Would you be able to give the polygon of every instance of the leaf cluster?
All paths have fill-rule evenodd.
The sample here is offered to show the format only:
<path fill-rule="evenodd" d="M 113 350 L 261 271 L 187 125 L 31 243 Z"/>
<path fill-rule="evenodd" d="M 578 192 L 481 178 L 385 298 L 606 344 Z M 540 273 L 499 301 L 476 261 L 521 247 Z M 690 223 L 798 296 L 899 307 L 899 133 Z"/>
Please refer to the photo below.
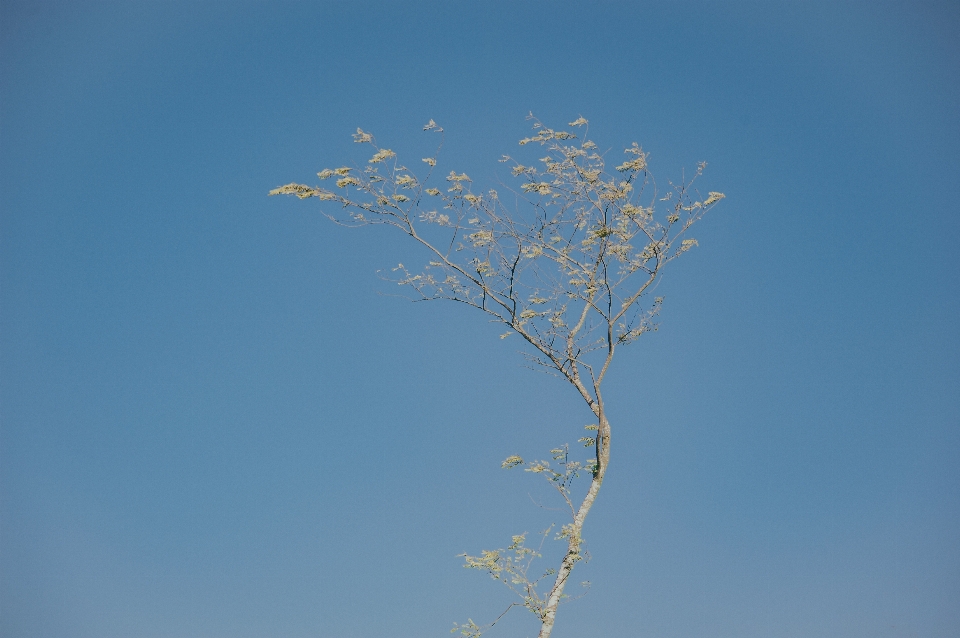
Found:
<path fill-rule="evenodd" d="M 461 625 L 455 623 L 451 633 L 459 632 L 466 638 L 477 638 L 494 625 L 513 607 L 522 606 L 542 620 L 546 617 L 548 601 L 548 593 L 542 593 L 537 589 L 540 582 L 556 575 L 556 570 L 550 567 L 534 579 L 530 575 L 532 565 L 535 559 L 542 557 L 541 551 L 544 543 L 551 533 L 554 525 L 540 533 L 541 539 L 539 545 L 536 549 L 526 546 L 526 533 L 513 536 L 512 542 L 507 548 L 494 550 L 483 550 L 479 556 L 460 554 L 465 560 L 464 568 L 486 571 L 493 579 L 503 583 L 518 595 L 522 602 L 511 604 L 495 621 L 480 627 L 471 619 Z M 566 538 L 565 532 L 561 530 L 556 539 Z M 591 585 L 587 580 L 580 584 L 586 589 Z"/>

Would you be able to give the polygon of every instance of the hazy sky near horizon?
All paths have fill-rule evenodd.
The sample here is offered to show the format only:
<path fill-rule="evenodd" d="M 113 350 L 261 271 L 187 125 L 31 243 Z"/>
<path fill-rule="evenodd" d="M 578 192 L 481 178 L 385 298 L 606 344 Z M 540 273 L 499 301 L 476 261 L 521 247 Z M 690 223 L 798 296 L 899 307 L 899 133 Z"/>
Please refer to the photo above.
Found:
<path fill-rule="evenodd" d="M 765 2 L 4 2 L 0 3 L 0 635 L 15 637 L 445 637 L 453 622 L 493 620 L 512 600 L 507 589 L 462 566 L 457 554 L 507 545 L 511 534 L 540 531 L 560 515 L 534 476 L 498 469 L 506 455 L 536 456 L 579 437 L 590 415 L 560 381 L 525 369 L 516 344 L 464 307 L 403 302 L 376 271 L 428 258 L 387 229 L 344 230 L 323 219 L 318 202 L 265 196 L 270 188 L 368 157 L 349 137 L 360 126 L 414 164 L 430 149 L 423 125 L 432 117 L 447 130 L 439 169 L 466 171 L 480 188 L 509 179 L 498 159 L 529 133 L 528 111 L 559 127 L 583 114 L 604 150 L 641 143 L 658 180 L 674 179 L 706 160 L 703 187 L 728 196 L 696 229 L 700 247 L 671 265 L 658 291 L 665 297 L 660 329 L 619 353 L 606 392 L 614 430 L 612 467 L 584 532 L 593 559 L 573 576 L 594 583 L 589 595 L 562 608 L 554 636 L 944 638 L 960 634 L 960 42 L 960 7 L 954 2 L 815 3 Z M 534 635 L 534 617 L 515 609 L 488 636 Z"/>

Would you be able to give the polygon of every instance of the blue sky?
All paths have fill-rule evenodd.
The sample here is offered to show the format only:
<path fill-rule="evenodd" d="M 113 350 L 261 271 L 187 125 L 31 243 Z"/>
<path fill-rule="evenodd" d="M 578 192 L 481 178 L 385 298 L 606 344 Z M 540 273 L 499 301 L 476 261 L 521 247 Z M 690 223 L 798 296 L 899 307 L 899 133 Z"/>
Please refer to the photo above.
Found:
<path fill-rule="evenodd" d="M 543 529 L 554 514 L 530 502 L 549 497 L 531 477 L 498 469 L 507 454 L 535 455 L 579 436 L 589 416 L 560 381 L 525 370 L 512 342 L 467 309 L 398 300 L 376 270 L 426 258 L 386 229 L 346 230 L 327 222 L 316 203 L 265 197 L 269 189 L 367 156 L 349 137 L 359 125 L 403 156 L 418 158 L 428 142 L 420 128 L 432 117 L 447 130 L 441 161 L 491 185 L 503 175 L 498 159 L 528 133 L 527 112 L 561 125 L 583 114 L 604 149 L 640 142 L 660 180 L 708 161 L 704 185 L 728 196 L 697 228 L 700 247 L 672 265 L 659 290 L 666 297 L 660 329 L 619 354 L 606 393 L 616 438 L 611 469 L 584 533 L 594 559 L 574 576 L 594 582 L 591 593 L 561 610 L 555 635 L 705 636 L 944 637 L 960 634 L 960 221 L 960 10 L 955 3 L 531 3 L 5 2 L 0 8 L 0 629 L 7 636 L 320 637 L 439 636 L 467 618 L 490 621 L 512 600 L 495 582 L 462 568 L 456 554 L 504 545 L 512 534 Z M 515 610 L 489 636 L 534 635 L 535 620 Z"/>

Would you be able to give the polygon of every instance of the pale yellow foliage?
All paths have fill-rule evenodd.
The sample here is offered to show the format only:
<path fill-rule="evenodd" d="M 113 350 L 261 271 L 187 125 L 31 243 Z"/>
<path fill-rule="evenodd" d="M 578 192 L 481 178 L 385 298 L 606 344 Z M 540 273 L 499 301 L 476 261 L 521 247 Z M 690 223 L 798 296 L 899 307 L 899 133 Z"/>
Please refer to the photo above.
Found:
<path fill-rule="evenodd" d="M 386 149 L 379 149 L 374 155 L 368 162 L 372 164 L 380 163 L 388 159 L 397 156 L 392 150 Z"/>
<path fill-rule="evenodd" d="M 353 136 L 356 143 L 372 143 L 373 139 L 372 135 L 363 131 L 359 128 L 357 128 L 356 132 Z"/>

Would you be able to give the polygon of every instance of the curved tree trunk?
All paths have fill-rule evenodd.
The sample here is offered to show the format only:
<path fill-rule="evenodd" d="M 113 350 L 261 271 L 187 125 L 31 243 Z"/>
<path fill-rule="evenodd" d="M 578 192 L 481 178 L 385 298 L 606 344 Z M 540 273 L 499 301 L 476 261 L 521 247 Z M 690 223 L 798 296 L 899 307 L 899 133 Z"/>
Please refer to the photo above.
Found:
<path fill-rule="evenodd" d="M 597 453 L 597 468 L 588 491 L 574 518 L 568 541 L 568 550 L 562 562 L 542 616 L 542 623 L 538 638 L 549 638 L 553 628 L 558 607 L 569 576 L 577 562 L 581 560 L 582 528 L 586 517 L 592 507 L 601 487 L 608 464 L 610 451 L 610 426 L 601 407 L 597 407 L 599 423 L 596 449 Z"/>

